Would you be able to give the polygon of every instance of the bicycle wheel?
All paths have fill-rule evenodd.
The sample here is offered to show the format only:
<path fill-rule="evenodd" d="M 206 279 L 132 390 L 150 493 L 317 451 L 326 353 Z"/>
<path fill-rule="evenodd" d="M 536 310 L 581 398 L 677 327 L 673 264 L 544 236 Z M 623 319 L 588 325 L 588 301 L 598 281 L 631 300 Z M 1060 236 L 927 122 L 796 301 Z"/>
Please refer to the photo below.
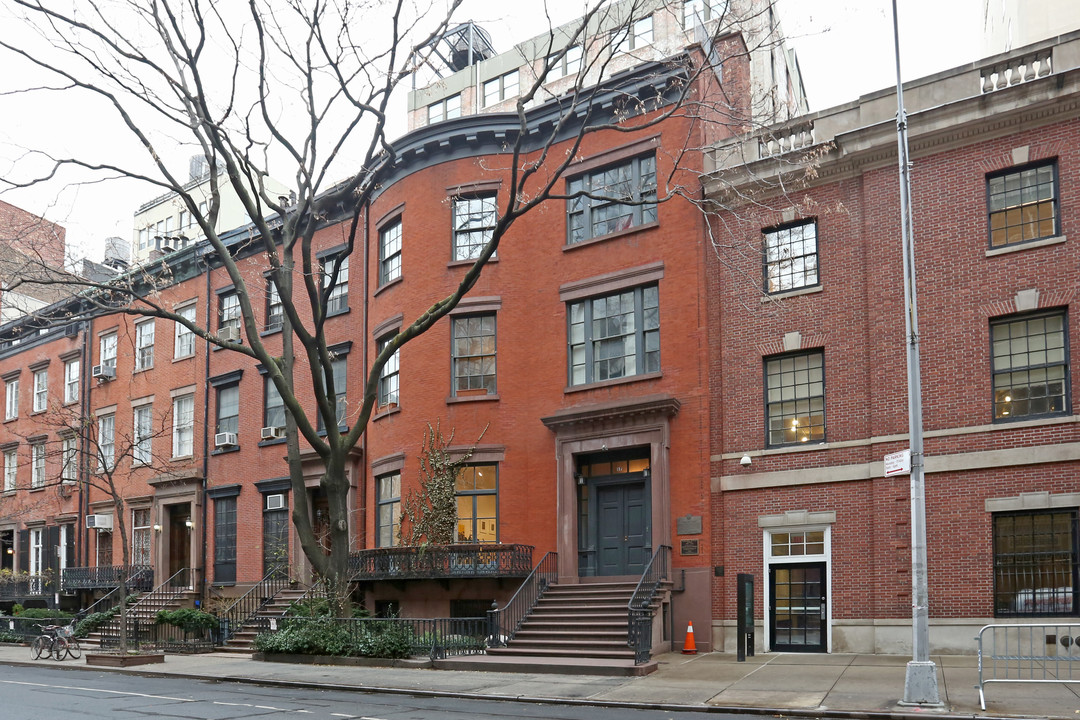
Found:
<path fill-rule="evenodd" d="M 77 639 L 75 637 L 70 639 L 66 640 L 66 650 L 68 657 L 70 657 L 77 660 L 81 658 L 81 648 Z"/>
<path fill-rule="evenodd" d="M 33 639 L 30 646 L 31 656 L 33 660 L 38 660 L 41 656 L 45 649 L 46 638 L 43 636 L 38 636 Z"/>
<path fill-rule="evenodd" d="M 63 638 L 59 638 L 53 639 L 53 648 L 54 658 L 56 661 L 60 661 L 64 660 L 67 654 L 67 641 Z"/>

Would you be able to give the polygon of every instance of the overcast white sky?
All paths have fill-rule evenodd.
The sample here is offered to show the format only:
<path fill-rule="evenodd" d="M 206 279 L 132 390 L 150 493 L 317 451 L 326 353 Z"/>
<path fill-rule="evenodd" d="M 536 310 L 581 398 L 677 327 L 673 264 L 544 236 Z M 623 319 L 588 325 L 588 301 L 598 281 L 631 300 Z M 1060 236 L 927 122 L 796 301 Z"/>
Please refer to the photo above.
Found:
<path fill-rule="evenodd" d="M 826 108 L 895 84 L 891 0 L 777 0 L 780 18 L 790 43 L 798 53 L 811 109 Z M 3 192 L 0 198 L 68 227 L 69 255 L 100 260 L 104 239 L 114 235 L 130 240 L 134 209 L 160 192 L 131 182 L 76 186 L 58 182 L 38 189 Z M 981 0 L 900 0 L 901 62 L 905 81 L 973 61 L 978 58 L 981 27 Z M 97 124 L 63 99 L 25 95 L 0 98 L 0 176 L 4 175 L 25 148 L 39 147 L 41 137 L 65 138 L 69 147 L 89 143 L 107 147 L 115 143 L 113 126 Z M 535 34 L 538 28 L 547 27 L 541 4 L 533 0 L 505 5 L 484 0 L 468 0 L 462 18 L 473 18 L 489 31 L 499 52 Z M 551 13 L 555 23 L 567 22 L 580 15 L 583 0 L 552 0 Z M 21 79 L 8 63 L 6 86 Z M 0 23 L 0 33 L 12 32 L 10 23 Z"/>

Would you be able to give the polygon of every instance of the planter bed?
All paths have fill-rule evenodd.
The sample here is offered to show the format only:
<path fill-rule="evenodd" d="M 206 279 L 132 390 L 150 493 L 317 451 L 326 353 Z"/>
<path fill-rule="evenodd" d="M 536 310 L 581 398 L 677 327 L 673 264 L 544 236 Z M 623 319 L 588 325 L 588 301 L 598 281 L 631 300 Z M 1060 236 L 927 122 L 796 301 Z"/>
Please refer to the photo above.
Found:
<path fill-rule="evenodd" d="M 155 664 L 164 663 L 165 659 L 164 654 L 133 654 L 123 655 L 108 653 L 85 653 L 86 665 L 106 667 L 126 667 L 147 664 Z"/>
<path fill-rule="evenodd" d="M 421 657 L 397 659 L 383 658 L 290 654 L 269 653 L 253 653 L 252 658 L 257 661 L 297 664 L 330 665 L 345 666 L 413 668 L 429 669 L 434 666 L 430 659 Z"/>

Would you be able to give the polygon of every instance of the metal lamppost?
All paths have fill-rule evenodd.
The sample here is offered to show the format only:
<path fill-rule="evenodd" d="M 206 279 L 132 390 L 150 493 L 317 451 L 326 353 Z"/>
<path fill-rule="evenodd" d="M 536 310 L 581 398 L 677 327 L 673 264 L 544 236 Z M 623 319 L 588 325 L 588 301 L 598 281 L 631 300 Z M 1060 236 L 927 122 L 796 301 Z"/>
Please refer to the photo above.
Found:
<path fill-rule="evenodd" d="M 907 664 L 903 704 L 920 705 L 940 705 L 935 663 L 929 658 L 928 596 L 924 469 L 921 384 L 918 317 L 911 209 L 907 120 L 903 102 L 896 0 L 892 1 L 896 63 L 898 112 L 897 117 L 900 187 L 900 197 L 905 311 L 905 327 L 907 338 L 908 407 L 909 413 L 912 579 L 912 604 L 913 636 L 912 660 Z"/>

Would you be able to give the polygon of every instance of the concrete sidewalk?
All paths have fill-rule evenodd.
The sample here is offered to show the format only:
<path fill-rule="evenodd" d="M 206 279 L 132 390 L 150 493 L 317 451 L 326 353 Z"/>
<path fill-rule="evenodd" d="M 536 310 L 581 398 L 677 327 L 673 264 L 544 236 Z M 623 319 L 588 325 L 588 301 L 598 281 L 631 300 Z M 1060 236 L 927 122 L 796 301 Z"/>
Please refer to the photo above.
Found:
<path fill-rule="evenodd" d="M 340 689 L 569 702 L 643 707 L 707 709 L 776 714 L 850 717 L 883 714 L 891 717 L 944 716 L 977 717 L 1080 718 L 1080 686 L 1059 684 L 989 684 L 987 691 L 987 712 L 979 710 L 975 656 L 935 656 L 943 710 L 901 707 L 907 657 L 840 654 L 764 654 L 740 663 L 731 655 L 714 653 L 691 656 L 671 654 L 657 656 L 658 670 L 648 676 L 630 677 L 524 672 L 490 672 L 404 667 L 360 667 L 262 662 L 245 655 L 213 653 L 194 655 L 167 655 L 165 663 L 118 670 L 125 673 L 271 684 L 308 685 Z M 0 663 L 88 668 L 85 661 L 30 660 L 27 647 L 0 647 Z"/>

